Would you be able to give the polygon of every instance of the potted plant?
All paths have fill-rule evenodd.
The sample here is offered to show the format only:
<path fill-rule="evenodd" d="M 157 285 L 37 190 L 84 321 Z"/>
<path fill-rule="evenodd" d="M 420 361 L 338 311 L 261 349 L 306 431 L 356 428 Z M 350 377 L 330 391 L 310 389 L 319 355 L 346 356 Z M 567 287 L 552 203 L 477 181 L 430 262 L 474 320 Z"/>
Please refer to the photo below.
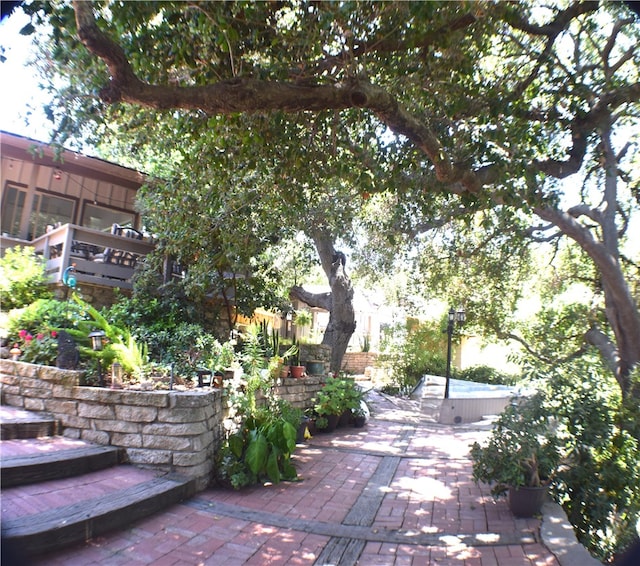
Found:
<path fill-rule="evenodd" d="M 289 367 L 290 373 L 292 378 L 300 378 L 304 376 L 306 370 L 305 366 L 301 365 L 300 360 L 300 349 L 299 345 L 295 339 L 294 339 L 292 348 L 294 348 L 294 353 L 292 353 L 290 357 L 293 359 L 293 364 Z"/>
<path fill-rule="evenodd" d="M 539 512 L 548 491 L 548 485 L 561 463 L 558 438 L 543 407 L 544 396 L 539 393 L 521 402 L 507 407 L 498 420 L 486 444 L 482 446 L 477 442 L 472 445 L 471 452 L 473 463 L 473 478 L 476 483 L 483 482 L 492 484 L 492 494 L 497 497 L 508 494 L 510 507 L 515 516 L 532 516 Z"/>
<path fill-rule="evenodd" d="M 315 399 L 314 411 L 317 416 L 316 421 L 316 427 L 319 431 L 326 432 L 331 432 L 336 428 L 340 416 L 345 409 L 344 400 L 344 387 L 341 380 L 337 378 L 329 378 L 317 395 Z"/>
<path fill-rule="evenodd" d="M 352 410 L 354 427 L 358 428 L 362 428 L 366 423 L 367 413 L 362 405 L 357 408 Z"/>

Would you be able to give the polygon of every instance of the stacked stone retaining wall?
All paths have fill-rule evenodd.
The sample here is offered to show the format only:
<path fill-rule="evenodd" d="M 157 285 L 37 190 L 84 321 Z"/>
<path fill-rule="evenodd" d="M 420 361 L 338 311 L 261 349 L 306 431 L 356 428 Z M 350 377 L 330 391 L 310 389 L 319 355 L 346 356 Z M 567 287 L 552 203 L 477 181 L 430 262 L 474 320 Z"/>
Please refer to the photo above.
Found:
<path fill-rule="evenodd" d="M 226 411 L 222 390 L 206 388 L 184 391 L 138 391 L 79 386 L 82 372 L 0 359 L 0 381 L 2 388 L 2 403 L 29 410 L 49 413 L 60 423 L 63 435 L 105 445 L 117 446 L 125 449 L 129 460 L 133 465 L 180 473 L 197 479 L 197 489 L 204 489 L 210 481 L 215 454 L 223 442 L 223 423 Z M 274 387 L 276 396 L 289 400 L 294 406 L 304 409 L 311 406 L 313 397 L 322 386 L 322 378 L 311 377 L 299 380 L 287 379 Z"/>

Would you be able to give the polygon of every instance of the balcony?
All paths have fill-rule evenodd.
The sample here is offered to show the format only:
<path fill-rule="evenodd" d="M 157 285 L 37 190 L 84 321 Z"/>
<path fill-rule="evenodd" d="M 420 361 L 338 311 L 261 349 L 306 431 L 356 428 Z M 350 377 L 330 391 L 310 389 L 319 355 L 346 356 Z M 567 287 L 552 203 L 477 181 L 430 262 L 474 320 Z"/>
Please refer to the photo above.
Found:
<path fill-rule="evenodd" d="M 116 287 L 124 289 L 132 289 L 132 278 L 136 264 L 154 249 L 154 244 L 143 239 L 137 239 L 140 235 L 134 229 L 121 229 L 126 235 L 111 234 L 88 228 L 71 224 L 64 224 L 29 242 L 3 236 L 1 246 L 2 250 L 17 245 L 31 245 L 36 253 L 46 259 L 46 272 L 51 283 L 62 283 L 65 268 L 75 264 L 77 285 L 88 284 L 105 287 Z"/>

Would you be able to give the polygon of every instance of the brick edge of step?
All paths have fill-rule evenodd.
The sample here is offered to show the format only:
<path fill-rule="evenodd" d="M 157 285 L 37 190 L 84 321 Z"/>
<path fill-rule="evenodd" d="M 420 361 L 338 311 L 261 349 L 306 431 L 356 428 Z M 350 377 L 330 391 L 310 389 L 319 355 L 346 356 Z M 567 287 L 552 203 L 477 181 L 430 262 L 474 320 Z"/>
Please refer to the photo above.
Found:
<path fill-rule="evenodd" d="M 124 489 L 115 494 L 92 499 L 33 515 L 21 517 L 13 520 L 3 521 L 2 530 L 2 540 L 17 548 L 23 549 L 28 556 L 36 556 L 74 544 L 86 541 L 96 536 L 119 528 L 160 511 L 172 504 L 177 503 L 195 494 L 195 480 L 176 474 L 168 474 L 140 484 Z"/>
<path fill-rule="evenodd" d="M 2 488 L 31 484 L 56 479 L 60 479 L 95 471 L 123 463 L 126 458 L 126 452 L 123 448 L 117 447 L 96 445 L 55 451 L 47 454 L 36 454 L 7 457 L 2 457 L 0 483 Z"/>

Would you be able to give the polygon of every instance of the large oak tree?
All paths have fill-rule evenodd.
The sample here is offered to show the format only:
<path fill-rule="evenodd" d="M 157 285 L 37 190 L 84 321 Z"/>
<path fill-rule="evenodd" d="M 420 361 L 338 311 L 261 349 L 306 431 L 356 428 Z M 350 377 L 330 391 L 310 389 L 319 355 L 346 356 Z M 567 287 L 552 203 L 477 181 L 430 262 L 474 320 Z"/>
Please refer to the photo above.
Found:
<path fill-rule="evenodd" d="M 629 375 L 640 360 L 640 317 L 619 243 L 630 218 L 638 212 L 638 181 L 623 165 L 637 161 L 640 37 L 638 21 L 622 4 L 575 1 L 546 8 L 535 3 L 399 2 L 234 2 L 122 3 L 104 4 L 76 1 L 69 5 L 35 2 L 27 9 L 53 24 L 50 60 L 69 80 L 67 89 L 60 89 L 60 122 L 77 115 L 146 128 L 148 142 L 154 139 L 153 129 L 168 117 L 180 120 L 171 137 L 160 127 L 167 145 L 197 142 L 189 132 L 220 129 L 226 136 L 243 130 L 223 132 L 225 123 L 247 126 L 256 148 L 278 148 L 283 162 L 296 168 L 291 185 L 277 184 L 278 191 L 293 198 L 320 178 L 340 178 L 363 194 L 387 191 L 396 195 L 409 214 L 421 214 L 426 221 L 447 209 L 453 216 L 490 207 L 515 208 L 534 213 L 549 226 L 576 242 L 596 267 L 604 298 L 602 314 L 585 332 L 584 339 L 598 347 L 608 361 L 624 394 L 630 391 Z M 324 166 L 314 151 L 312 160 L 299 160 L 306 142 L 323 132 L 330 171 L 316 172 Z M 576 190 L 577 205 L 566 199 L 561 181 L 581 171 L 592 172 L 593 184 Z M 360 167 L 339 168 L 342 155 L 354 156 Z M 324 268 L 331 276 L 331 265 L 323 259 Z M 247 154 L 227 146 L 240 157 Z M 235 137 L 239 145 L 248 137 Z"/>

